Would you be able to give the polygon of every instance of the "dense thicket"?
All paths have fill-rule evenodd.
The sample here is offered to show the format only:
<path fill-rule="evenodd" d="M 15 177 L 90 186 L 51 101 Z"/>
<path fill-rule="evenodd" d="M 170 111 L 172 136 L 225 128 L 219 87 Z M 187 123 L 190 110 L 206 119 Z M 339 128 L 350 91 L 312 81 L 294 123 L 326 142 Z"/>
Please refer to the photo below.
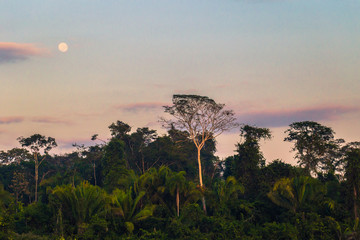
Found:
<path fill-rule="evenodd" d="M 93 146 L 75 145 L 75 151 L 67 154 L 49 155 L 51 148 L 44 142 L 31 141 L 31 137 L 18 139 L 23 147 L 0 152 L 0 239 L 359 239 L 359 235 L 360 143 L 347 143 L 335 138 L 332 129 L 310 121 L 290 124 L 285 141 L 294 142 L 294 150 L 300 166 L 293 166 L 278 160 L 267 162 L 260 150 L 260 140 L 271 140 L 270 129 L 244 125 L 240 127 L 240 141 L 235 147 L 235 154 L 222 160 L 215 156 L 216 144 L 214 139 L 208 140 L 201 150 L 202 168 L 205 187 L 201 188 L 199 184 L 197 161 L 197 148 L 185 132 L 172 128 L 164 136 L 158 136 L 155 130 L 140 128 L 135 131 L 126 123 L 118 121 L 109 126 L 112 138 L 106 141 L 99 140 L 95 134 Z M 36 139 L 51 140 L 51 147 L 56 147 L 55 140 L 36 134 Z M 206 212 L 204 212 L 202 199 L 206 199 Z"/>

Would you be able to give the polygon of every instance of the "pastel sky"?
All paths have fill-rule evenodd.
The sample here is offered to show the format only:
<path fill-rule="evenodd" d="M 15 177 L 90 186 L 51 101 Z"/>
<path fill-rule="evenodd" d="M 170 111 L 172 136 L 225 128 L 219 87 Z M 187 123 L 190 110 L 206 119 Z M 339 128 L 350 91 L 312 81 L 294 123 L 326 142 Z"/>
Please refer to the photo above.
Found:
<path fill-rule="evenodd" d="M 234 110 L 239 122 L 270 128 L 274 138 L 261 145 L 268 162 L 278 158 L 290 163 L 295 163 L 291 149 L 291 144 L 283 142 L 284 132 L 289 124 L 296 121 L 312 120 L 333 128 L 337 137 L 350 141 L 360 140 L 360 80 L 360 1 L 356 0 L 185 0 L 178 1 L 160 0 L 115 0 L 39 1 L 14 0 L 0 2 L 0 141 L 0 151 L 20 146 L 15 138 L 38 133 L 56 138 L 59 145 L 57 152 L 71 152 L 73 142 L 89 144 L 91 135 L 98 133 L 100 138 L 105 139 L 110 137 L 108 126 L 117 120 L 129 123 L 134 129 L 146 126 L 157 130 L 161 135 L 165 132 L 158 122 L 159 116 L 164 116 L 162 106 L 171 104 L 172 94 L 196 94 L 208 96 Z M 218 154 L 221 158 L 232 154 L 239 139 L 239 128 L 218 137 Z M 56 48 L 60 42 L 66 42 L 70 48 L 64 54 Z"/>

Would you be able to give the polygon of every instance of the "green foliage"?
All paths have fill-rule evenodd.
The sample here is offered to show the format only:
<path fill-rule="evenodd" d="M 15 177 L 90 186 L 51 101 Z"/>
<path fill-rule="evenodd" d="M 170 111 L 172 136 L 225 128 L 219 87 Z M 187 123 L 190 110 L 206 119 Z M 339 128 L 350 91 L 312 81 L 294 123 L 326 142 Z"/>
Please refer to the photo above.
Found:
<path fill-rule="evenodd" d="M 224 239 L 222 240 L 231 239 L 243 239 L 244 235 L 245 235 L 244 231 L 244 227 L 241 222 L 232 220 L 228 220 L 220 217 L 205 217 L 202 221 L 200 225 L 200 228 L 201 232 L 207 233 L 210 239 Z"/>
<path fill-rule="evenodd" d="M 224 177 L 235 176 L 240 182 L 244 184 L 247 195 L 252 196 L 256 196 L 258 188 L 259 182 L 258 176 L 260 172 L 260 168 L 265 165 L 265 160 L 261 151 L 260 150 L 260 140 L 266 140 L 271 138 L 271 134 L 269 128 L 260 128 L 247 125 L 243 125 L 240 129 L 240 136 L 242 141 L 237 144 L 237 155 L 226 159 L 225 164 L 225 168 Z"/>
<path fill-rule="evenodd" d="M 11 240 L 48 240 L 53 239 L 52 237 L 37 235 L 33 233 L 29 232 L 31 233 L 26 233 L 20 234 L 14 233 L 10 235 L 8 239 Z"/>
<path fill-rule="evenodd" d="M 301 239 L 317 240 L 318 239 L 328 240 L 337 239 L 341 239 L 342 235 L 341 227 L 339 225 L 336 220 L 330 217 L 322 217 L 315 213 L 308 213 L 306 214 L 302 214 L 298 215 L 295 225 L 299 233 L 298 238 Z"/>
<path fill-rule="evenodd" d="M 232 202 L 240 203 L 237 200 L 239 199 L 240 195 L 244 193 L 244 188 L 242 184 L 237 181 L 235 177 L 230 176 L 225 180 L 220 180 L 214 183 L 211 191 L 207 191 L 207 199 L 209 208 L 213 215 L 220 216 L 225 216 L 229 217 L 234 209 L 230 208 L 233 207 Z"/>
<path fill-rule="evenodd" d="M 346 183 L 349 189 L 351 189 L 353 206 L 354 217 L 355 221 L 359 216 L 358 211 L 359 196 L 358 196 L 360 192 L 360 142 L 354 142 L 347 144 L 343 149 L 345 155 L 343 160 L 344 164 L 345 172 Z"/>
<path fill-rule="evenodd" d="M 52 148 L 53 148 L 57 146 L 57 144 L 54 138 L 50 137 L 46 137 L 42 135 L 38 134 L 34 134 L 29 137 L 25 138 L 23 137 L 19 137 L 18 140 L 19 142 L 22 146 L 23 147 L 29 148 L 33 154 L 34 153 L 39 154 L 42 149 L 46 155 Z"/>
<path fill-rule="evenodd" d="M 139 232 L 136 236 L 134 235 L 129 236 L 121 238 L 121 239 L 128 240 L 136 239 L 141 240 L 165 240 L 169 239 L 168 235 L 160 230 L 147 231 L 142 229 L 141 228 Z"/>
<path fill-rule="evenodd" d="M 265 223 L 261 229 L 260 228 L 260 233 L 256 233 L 257 236 L 258 234 L 262 236 L 262 239 L 273 240 L 297 240 L 298 238 L 298 234 L 297 230 L 294 226 L 289 223 L 279 223 L 274 222 L 270 223 Z"/>
<path fill-rule="evenodd" d="M 35 203 L 34 203 L 27 205 L 29 206 L 24 207 L 22 214 L 23 214 L 25 222 L 25 232 L 27 232 L 31 231 L 35 234 L 42 235 L 49 233 L 52 233 L 54 228 L 53 219 L 52 213 L 50 208 L 49 205 L 39 202 Z"/>
<path fill-rule="evenodd" d="M 46 137 L 39 134 L 34 134 L 29 137 L 25 138 L 23 137 L 19 137 L 18 140 L 22 147 L 28 148 L 31 152 L 33 156 L 35 171 L 34 177 L 35 179 L 35 197 L 34 201 L 37 202 L 38 198 L 38 189 L 39 171 L 39 167 L 44 161 L 48 154 L 48 153 L 52 148 L 57 147 L 57 144 L 54 138 L 50 137 L 46 138 Z M 41 150 L 44 154 L 44 156 L 41 156 Z"/>
<path fill-rule="evenodd" d="M 283 178 L 276 182 L 272 190 L 268 193 L 268 197 L 276 204 L 282 207 L 286 208 L 294 213 L 298 212 L 298 210 L 303 210 L 320 197 L 324 196 L 326 190 L 324 188 L 319 181 L 307 176 L 301 176 L 290 179 L 288 178 Z"/>
<path fill-rule="evenodd" d="M 106 189 L 110 192 L 117 188 L 127 188 L 126 182 L 129 172 L 126 167 L 126 163 L 124 157 L 124 143 L 114 137 L 105 147 L 104 152 L 105 150 L 104 156 L 102 160 L 102 173 L 104 181 L 103 185 L 104 185 Z"/>
<path fill-rule="evenodd" d="M 283 141 L 295 142 L 294 143 L 293 151 L 296 151 L 296 157 L 300 166 L 304 166 L 308 174 L 313 173 L 318 173 L 320 169 L 319 168 L 320 163 L 324 164 L 328 170 L 335 170 L 333 165 L 335 160 L 330 158 L 336 157 L 339 144 L 344 140 L 334 140 L 334 131 L 330 128 L 322 125 L 316 122 L 310 121 L 305 121 L 301 122 L 296 122 L 291 124 L 288 130 L 284 131 L 287 135 Z"/>
<path fill-rule="evenodd" d="M 23 161 L 28 161 L 31 157 L 31 155 L 27 149 L 19 148 L 14 148 L 4 152 L 6 151 L 0 151 L 0 164 L 9 164 L 14 163 L 19 164 Z"/>
<path fill-rule="evenodd" d="M 89 222 L 86 227 L 83 233 L 82 234 L 77 236 L 79 240 L 80 239 L 86 239 L 90 240 L 95 239 L 105 239 L 108 233 L 108 222 L 103 217 L 99 217 L 99 215 L 94 215 Z"/>
<path fill-rule="evenodd" d="M 131 126 L 119 121 L 109 126 L 112 136 L 111 141 L 88 147 L 77 145 L 78 151 L 68 154 L 51 156 L 46 154 L 53 146 L 42 145 L 41 134 L 30 141 L 21 138 L 21 142 L 33 152 L 32 157 L 26 149 L 15 149 L 0 152 L 0 239 L 54 239 L 58 240 L 113 239 L 280 239 L 359 239 L 360 233 L 358 211 L 360 184 L 360 142 L 347 143 L 339 152 L 342 141 L 334 139 L 332 130 L 313 122 L 293 123 L 287 132 L 295 144 L 298 158 L 304 160 L 302 167 L 294 167 L 277 159 L 265 166 L 265 159 L 260 150 L 260 141 L 271 138 L 269 129 L 243 125 L 240 130 L 242 139 L 237 146 L 237 154 L 224 160 L 224 165 L 215 155 L 216 143 L 212 137 L 200 150 L 202 171 L 207 188 L 199 186 L 197 178 L 197 148 L 189 137 L 189 133 L 171 127 L 167 134 L 159 137 L 153 129 L 139 128 L 131 134 Z M 186 100 L 204 100 L 213 105 L 212 100 L 185 95 Z M 36 185 L 37 179 L 39 188 L 39 201 L 33 202 Z M 38 179 L 34 177 L 33 170 L 37 166 Z M 206 196 L 207 212 L 203 211 L 204 202 Z M 87 183 L 84 179 L 92 181 L 96 186 Z M 316 173 L 317 180 L 308 173 Z M 201 136 L 196 136 L 196 140 L 201 140 Z M 190 106 L 183 106 L 185 111 Z M 179 95 L 178 100 L 185 96 Z"/>
<path fill-rule="evenodd" d="M 218 104 L 213 100 L 205 96 L 193 95 L 173 95 L 172 101 L 174 105 L 170 106 L 164 106 L 165 112 L 170 114 L 175 120 L 167 120 L 163 118 L 162 121 L 166 127 L 175 129 L 186 132 L 186 136 L 192 140 L 197 149 L 197 156 L 199 179 L 200 188 L 204 189 L 203 178 L 203 174 L 201 156 L 201 150 L 204 148 L 205 144 L 208 140 L 212 140 L 225 131 L 229 130 L 237 126 L 236 119 L 232 110 L 224 110 L 224 104 Z M 205 198 L 203 195 L 202 200 L 203 210 L 206 212 Z"/>
<path fill-rule="evenodd" d="M 184 206 L 198 201 L 201 196 L 201 194 L 193 182 L 187 181 L 184 176 L 186 172 L 182 172 L 176 173 L 171 171 L 168 167 L 163 166 L 158 169 L 154 168 L 149 169 L 149 171 L 144 174 L 139 178 L 138 187 L 146 192 L 147 200 L 153 204 L 162 205 L 166 210 L 167 214 L 173 216 L 178 215 L 178 208 L 180 213 L 180 209 Z"/>
<path fill-rule="evenodd" d="M 133 232 L 135 227 L 134 224 L 147 218 L 153 214 L 154 206 L 152 205 L 146 205 L 141 207 L 139 203 L 145 194 L 144 190 L 138 193 L 134 191 L 132 187 L 127 191 L 117 189 L 113 192 L 111 200 L 111 211 L 115 218 L 115 222 L 117 219 L 121 220 L 125 227 L 128 232 L 131 233 Z"/>
<path fill-rule="evenodd" d="M 5 190 L 3 185 L 0 182 L 0 210 L 2 210 L 6 208 L 13 200 L 13 199 L 9 192 Z"/>
<path fill-rule="evenodd" d="M 63 218 L 67 220 L 71 224 L 75 224 L 77 234 L 82 234 L 88 227 L 88 225 L 93 217 L 98 216 L 105 216 L 108 209 L 109 198 L 108 197 L 104 190 L 103 190 L 97 186 L 93 186 L 86 182 L 82 182 L 79 186 L 74 187 L 70 185 L 62 186 L 57 186 L 52 192 L 53 199 L 53 203 L 56 207 L 61 209 Z"/>

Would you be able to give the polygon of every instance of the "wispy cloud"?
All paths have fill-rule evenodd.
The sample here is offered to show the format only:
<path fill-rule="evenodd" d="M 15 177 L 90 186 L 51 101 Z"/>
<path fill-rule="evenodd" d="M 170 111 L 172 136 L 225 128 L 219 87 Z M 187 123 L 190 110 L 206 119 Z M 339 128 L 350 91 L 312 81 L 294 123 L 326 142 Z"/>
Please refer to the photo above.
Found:
<path fill-rule="evenodd" d="M 0 117 L 0 124 L 5 124 L 18 123 L 24 121 L 24 118 L 22 117 Z"/>
<path fill-rule="evenodd" d="M 38 47 L 33 44 L 29 43 L 25 43 L 5 42 L 0 42 L 0 65 L 1 63 L 14 62 L 20 60 L 25 60 L 30 57 L 33 56 L 43 56 L 47 54 L 49 52 L 45 49 L 43 49 Z"/>
<path fill-rule="evenodd" d="M 31 121 L 34 122 L 39 123 L 56 124 L 71 124 L 71 122 L 66 120 L 53 117 L 44 116 L 42 117 L 35 117 L 31 118 Z"/>
<path fill-rule="evenodd" d="M 277 110 L 272 111 L 252 112 L 245 113 L 238 115 L 238 121 L 242 123 L 260 126 L 267 127 L 278 127 L 287 126 L 293 122 L 304 121 L 324 121 L 338 119 L 340 115 L 352 112 L 355 112 L 359 110 L 359 108 L 343 106 L 327 106 L 323 107 L 318 107 L 299 109 Z"/>
<path fill-rule="evenodd" d="M 166 103 L 154 102 L 143 102 L 141 103 L 126 104 L 114 106 L 118 109 L 131 112 L 146 111 L 153 110 L 162 109 L 162 106 L 167 105 Z"/>

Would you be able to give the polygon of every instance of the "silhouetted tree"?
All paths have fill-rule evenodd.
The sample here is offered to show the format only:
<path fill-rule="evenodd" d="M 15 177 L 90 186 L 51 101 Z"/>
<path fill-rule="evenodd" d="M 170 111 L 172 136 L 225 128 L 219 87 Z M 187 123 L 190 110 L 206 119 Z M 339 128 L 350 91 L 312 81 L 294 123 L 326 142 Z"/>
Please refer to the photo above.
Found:
<path fill-rule="evenodd" d="M 284 132 L 288 135 L 283 141 L 295 142 L 294 143 L 293 151 L 297 151 L 296 153 L 296 157 L 300 166 L 304 166 L 308 174 L 313 173 L 317 174 L 320 170 L 318 168 L 320 163 L 324 163 L 330 170 L 329 163 L 332 164 L 333 162 L 329 157 L 325 158 L 327 153 L 330 154 L 339 147 L 336 146 L 342 142 L 340 141 L 335 141 L 334 136 L 334 131 L 330 128 L 322 125 L 316 122 L 310 121 L 304 121 L 302 122 L 296 122 L 291 124 L 289 129 Z"/>
<path fill-rule="evenodd" d="M 35 163 L 35 202 L 37 202 L 38 198 L 38 187 L 39 171 L 39 167 L 47 157 L 49 151 L 53 148 L 57 146 L 57 144 L 54 138 L 50 137 L 46 138 L 46 137 L 39 134 L 35 134 L 27 138 L 21 137 L 17 138 L 22 147 L 28 148 L 31 152 L 33 154 L 33 158 Z M 43 151 L 44 155 L 45 156 L 41 156 L 41 150 Z"/>

